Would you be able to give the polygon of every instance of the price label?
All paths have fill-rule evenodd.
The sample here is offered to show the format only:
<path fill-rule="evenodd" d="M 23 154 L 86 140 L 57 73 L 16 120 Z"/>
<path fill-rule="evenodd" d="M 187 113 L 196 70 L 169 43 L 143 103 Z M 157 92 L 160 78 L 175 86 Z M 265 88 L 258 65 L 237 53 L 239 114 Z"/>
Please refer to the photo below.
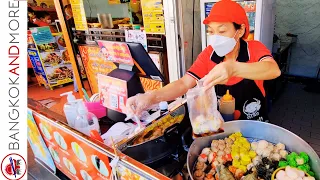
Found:
<path fill-rule="evenodd" d="M 98 74 L 98 83 L 100 98 L 102 105 L 108 108 L 122 113 L 125 112 L 125 106 L 128 95 L 127 94 L 127 82 L 119 79 L 107 76 L 102 74 Z"/>
<path fill-rule="evenodd" d="M 110 94 L 110 105 L 114 108 L 118 109 L 118 96 L 113 94 Z"/>

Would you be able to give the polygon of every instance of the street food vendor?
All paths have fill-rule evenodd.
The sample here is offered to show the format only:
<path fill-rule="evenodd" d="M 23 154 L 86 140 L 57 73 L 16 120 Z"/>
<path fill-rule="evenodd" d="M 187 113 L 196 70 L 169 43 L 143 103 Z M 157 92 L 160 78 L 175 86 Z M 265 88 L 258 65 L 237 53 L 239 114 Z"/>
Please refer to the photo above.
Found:
<path fill-rule="evenodd" d="M 236 2 L 229 0 L 223 0 L 216 3 L 213 7 L 209 15 L 203 23 L 209 26 L 207 30 L 209 34 L 208 41 L 208 47 L 201 52 L 192 66 L 182 78 L 168 85 L 161 89 L 132 97 L 127 100 L 127 108 L 133 111 L 133 113 L 138 114 L 153 104 L 163 101 L 170 101 L 185 94 L 191 88 L 195 87 L 198 80 L 204 78 L 204 83 L 205 89 L 215 88 L 218 98 L 224 95 L 228 89 L 235 99 L 235 108 L 234 119 L 244 119 L 264 121 L 268 121 L 266 102 L 266 94 L 264 86 L 264 80 L 269 80 L 277 78 L 281 73 L 280 69 L 269 51 L 261 42 L 252 40 L 246 41 L 249 34 L 249 23 L 244 9 Z"/>

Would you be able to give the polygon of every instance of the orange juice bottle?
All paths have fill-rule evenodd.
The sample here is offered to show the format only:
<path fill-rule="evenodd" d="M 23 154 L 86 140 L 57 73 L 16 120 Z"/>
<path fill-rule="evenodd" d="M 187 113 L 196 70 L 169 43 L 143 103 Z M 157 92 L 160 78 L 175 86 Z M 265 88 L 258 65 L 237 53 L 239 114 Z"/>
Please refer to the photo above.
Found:
<path fill-rule="evenodd" d="M 235 104 L 235 99 L 229 92 L 229 90 L 227 90 L 226 94 L 220 99 L 219 106 L 219 110 L 225 122 L 229 121 L 234 120 Z"/>

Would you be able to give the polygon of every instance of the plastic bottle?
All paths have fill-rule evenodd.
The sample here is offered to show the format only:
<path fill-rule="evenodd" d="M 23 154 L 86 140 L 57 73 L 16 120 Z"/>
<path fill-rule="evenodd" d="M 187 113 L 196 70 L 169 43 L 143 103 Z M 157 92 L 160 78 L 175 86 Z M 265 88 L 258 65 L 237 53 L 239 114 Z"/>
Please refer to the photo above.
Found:
<path fill-rule="evenodd" d="M 59 96 L 67 96 L 67 101 L 64 106 L 64 112 L 69 126 L 73 128 L 74 127 L 74 123 L 77 117 L 77 102 L 75 96 L 74 96 L 72 91 L 64 93 L 63 93 Z"/>
<path fill-rule="evenodd" d="M 229 121 L 234 120 L 235 104 L 235 100 L 229 92 L 229 90 L 227 90 L 226 94 L 220 99 L 219 110 L 224 120 L 225 121 Z"/>
<path fill-rule="evenodd" d="M 78 103 L 78 115 L 75 122 L 75 129 L 89 136 L 90 136 L 90 134 L 91 130 L 95 130 L 100 134 L 101 134 L 98 119 L 94 114 L 88 111 L 82 99 L 77 101 Z"/>
<path fill-rule="evenodd" d="M 160 113 L 161 116 L 167 113 L 168 113 L 168 103 L 165 101 L 159 103 Z"/>

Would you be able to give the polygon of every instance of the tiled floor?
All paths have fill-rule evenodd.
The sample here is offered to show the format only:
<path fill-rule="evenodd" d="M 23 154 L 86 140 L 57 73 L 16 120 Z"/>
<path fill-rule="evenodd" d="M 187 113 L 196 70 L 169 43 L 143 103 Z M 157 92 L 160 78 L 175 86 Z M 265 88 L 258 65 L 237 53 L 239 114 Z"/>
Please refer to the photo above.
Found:
<path fill-rule="evenodd" d="M 301 84 L 295 83 L 288 83 L 288 84 L 285 90 L 278 100 L 276 101 L 271 110 L 270 119 L 273 123 L 283 127 L 289 130 L 298 135 L 310 144 L 314 148 L 316 152 L 320 155 L 320 94 L 310 93 L 303 90 L 305 86 Z"/>

